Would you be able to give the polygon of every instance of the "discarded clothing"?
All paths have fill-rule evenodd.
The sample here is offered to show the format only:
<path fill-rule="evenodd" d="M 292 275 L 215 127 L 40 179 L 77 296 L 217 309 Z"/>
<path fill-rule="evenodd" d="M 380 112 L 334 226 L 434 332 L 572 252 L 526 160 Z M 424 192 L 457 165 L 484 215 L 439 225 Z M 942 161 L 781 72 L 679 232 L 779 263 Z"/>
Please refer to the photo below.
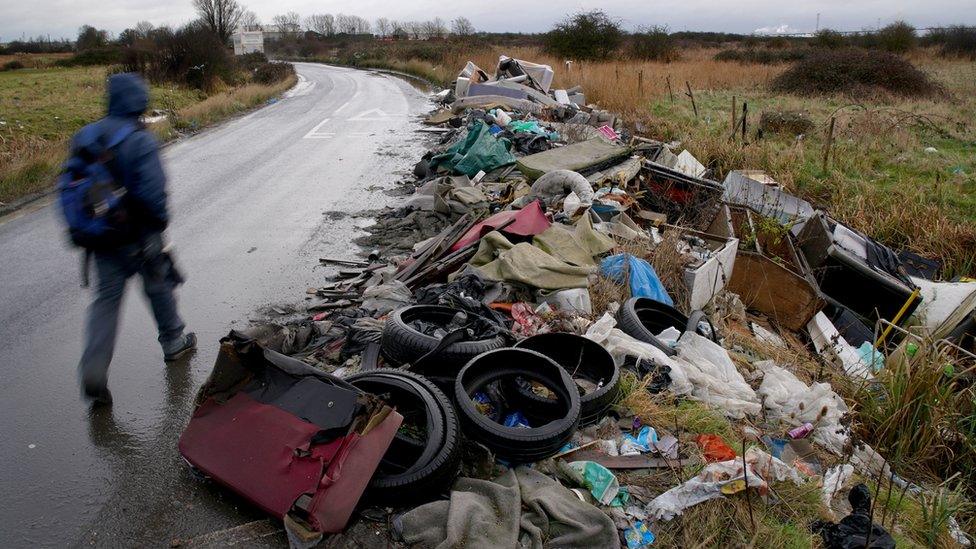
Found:
<path fill-rule="evenodd" d="M 482 275 L 489 279 L 520 283 L 540 289 L 555 290 L 569 288 L 588 288 L 588 276 L 594 272 L 596 268 L 571 265 L 528 243 L 513 244 L 499 232 L 492 232 L 482 238 L 477 252 L 469 264 L 478 267 Z"/>
<path fill-rule="evenodd" d="M 477 241 L 490 232 L 499 229 L 506 234 L 520 236 L 534 236 L 548 229 L 551 224 L 539 203 L 536 201 L 519 210 L 512 210 L 500 212 L 475 225 L 451 247 L 449 251 L 456 251 Z"/>
<path fill-rule="evenodd" d="M 589 267 L 597 264 L 594 257 L 602 254 L 612 249 L 615 245 L 613 240 L 595 230 L 588 216 L 584 216 L 572 227 L 559 223 L 553 224 L 545 231 L 533 237 L 533 245 L 555 257 L 573 265 Z"/>
<path fill-rule="evenodd" d="M 480 547 L 525 547 L 534 549 L 548 547 L 615 547 L 619 545 L 616 528 L 612 520 L 596 507 L 582 501 L 571 491 L 542 473 L 526 467 L 509 470 L 493 481 L 464 478 L 456 480 L 449 500 L 438 501 L 418 507 L 404 514 L 398 521 L 403 541 L 423 548 Z"/>

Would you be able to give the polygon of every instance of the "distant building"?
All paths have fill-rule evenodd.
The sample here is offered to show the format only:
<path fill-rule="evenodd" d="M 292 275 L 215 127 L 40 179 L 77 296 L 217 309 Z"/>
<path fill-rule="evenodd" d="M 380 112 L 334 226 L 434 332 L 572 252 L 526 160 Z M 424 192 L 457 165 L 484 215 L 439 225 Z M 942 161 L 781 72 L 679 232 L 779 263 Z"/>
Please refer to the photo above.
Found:
<path fill-rule="evenodd" d="M 243 31 L 239 32 L 232 37 L 234 52 L 235 55 L 240 55 L 257 52 L 264 53 L 264 31 L 256 30 L 258 31 Z"/>

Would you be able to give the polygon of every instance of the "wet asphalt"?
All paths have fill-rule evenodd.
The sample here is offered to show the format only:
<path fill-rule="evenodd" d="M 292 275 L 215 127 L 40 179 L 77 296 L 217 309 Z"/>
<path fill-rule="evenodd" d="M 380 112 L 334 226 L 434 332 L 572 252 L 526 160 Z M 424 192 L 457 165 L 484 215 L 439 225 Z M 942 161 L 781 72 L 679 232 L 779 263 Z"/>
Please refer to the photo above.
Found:
<path fill-rule="evenodd" d="M 156 340 L 155 328 L 138 281 L 129 281 L 124 307 L 121 332 L 109 376 L 115 404 L 110 411 L 92 413 L 80 400 L 75 369 L 82 345 L 84 311 L 91 294 L 79 286 L 79 253 L 67 245 L 58 213 L 49 203 L 40 202 L 0 221 L 0 547 L 73 546 L 165 546 L 260 519 L 263 515 L 226 491 L 192 477 L 175 446 L 192 409 L 193 397 L 214 364 L 219 338 L 233 328 L 246 326 L 271 306 L 300 304 L 307 288 L 323 284 L 329 271 L 317 265 L 319 256 L 353 258 L 360 250 L 349 242 L 370 220 L 344 214 L 391 205 L 397 200 L 384 194 L 424 151 L 416 116 L 430 106 L 424 94 L 403 80 L 392 76 L 312 64 L 296 64 L 301 80 L 284 98 L 249 114 L 165 147 L 163 156 L 169 182 L 172 222 L 169 234 L 188 282 L 177 293 L 187 328 L 199 334 L 199 351 L 178 363 L 166 367 Z M 262 545 L 282 543 L 281 535 L 262 539 Z"/>

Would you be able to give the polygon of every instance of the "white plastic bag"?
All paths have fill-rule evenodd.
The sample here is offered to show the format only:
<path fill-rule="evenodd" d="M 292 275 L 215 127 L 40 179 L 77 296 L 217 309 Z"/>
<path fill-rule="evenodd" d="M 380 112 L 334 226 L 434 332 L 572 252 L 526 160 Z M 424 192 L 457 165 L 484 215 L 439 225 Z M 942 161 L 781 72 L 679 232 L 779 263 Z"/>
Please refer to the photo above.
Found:
<path fill-rule="evenodd" d="M 793 374 L 767 360 L 755 363 L 756 367 L 763 372 L 763 380 L 758 391 L 763 400 L 770 418 L 780 420 L 792 426 L 798 426 L 808 423 L 814 424 L 813 440 L 836 455 L 841 455 L 849 437 L 847 429 L 840 423 L 841 419 L 849 410 L 845 402 L 834 392 L 828 383 L 815 383 L 808 387 Z"/>
<path fill-rule="evenodd" d="M 617 322 L 611 314 L 607 313 L 591 325 L 584 336 L 602 345 L 613 356 L 616 364 L 621 365 L 628 356 L 650 361 L 656 364 L 669 367 L 671 382 L 670 390 L 677 395 L 691 394 L 693 388 L 682 366 L 658 348 L 650 344 L 636 339 L 615 328 Z"/>
<path fill-rule="evenodd" d="M 692 396 L 722 411 L 731 418 L 740 419 L 747 415 L 756 415 L 762 410 L 758 397 L 739 372 L 724 348 L 708 339 L 693 332 L 684 332 L 677 342 L 678 355 L 675 360 L 682 368 L 687 378 L 693 386 Z"/>

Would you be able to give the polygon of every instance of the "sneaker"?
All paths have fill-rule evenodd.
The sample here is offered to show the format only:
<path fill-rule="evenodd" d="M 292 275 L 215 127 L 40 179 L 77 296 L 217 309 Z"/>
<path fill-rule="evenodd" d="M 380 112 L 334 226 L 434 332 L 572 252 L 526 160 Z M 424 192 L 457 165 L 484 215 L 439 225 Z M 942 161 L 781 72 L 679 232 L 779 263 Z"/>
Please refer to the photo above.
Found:
<path fill-rule="evenodd" d="M 189 352 L 195 349 L 197 340 L 194 332 L 190 332 L 182 336 L 182 343 L 173 351 L 164 353 L 164 360 L 168 362 L 171 361 L 175 361 Z"/>

